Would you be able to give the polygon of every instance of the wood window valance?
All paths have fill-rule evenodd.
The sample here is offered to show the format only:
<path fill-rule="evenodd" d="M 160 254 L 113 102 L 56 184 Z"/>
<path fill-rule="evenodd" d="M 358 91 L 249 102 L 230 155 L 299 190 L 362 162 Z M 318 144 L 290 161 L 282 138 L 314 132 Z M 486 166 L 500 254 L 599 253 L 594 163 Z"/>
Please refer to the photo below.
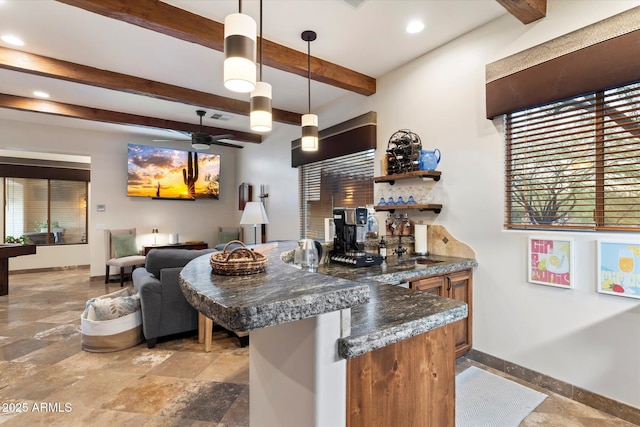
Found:
<path fill-rule="evenodd" d="M 556 101 L 587 93 L 619 86 L 640 80 L 640 6 L 532 48 L 492 63 L 486 66 L 486 115 L 488 119 L 507 113 Z"/>

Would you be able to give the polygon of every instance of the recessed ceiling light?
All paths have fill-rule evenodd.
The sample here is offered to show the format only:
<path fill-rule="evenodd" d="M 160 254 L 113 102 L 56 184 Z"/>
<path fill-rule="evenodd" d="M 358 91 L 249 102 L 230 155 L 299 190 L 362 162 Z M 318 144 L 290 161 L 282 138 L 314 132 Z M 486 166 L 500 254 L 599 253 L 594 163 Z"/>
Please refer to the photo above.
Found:
<path fill-rule="evenodd" d="M 420 21 L 412 21 L 407 25 L 406 30 L 408 33 L 413 34 L 421 32 L 424 28 L 424 23 Z"/>
<path fill-rule="evenodd" d="M 23 46 L 25 42 L 16 36 L 9 34 L 5 34 L 0 37 L 3 41 L 9 44 L 17 46 Z"/>
<path fill-rule="evenodd" d="M 47 93 L 42 91 L 35 91 L 34 90 L 33 95 L 40 98 L 48 98 L 51 96 Z"/>

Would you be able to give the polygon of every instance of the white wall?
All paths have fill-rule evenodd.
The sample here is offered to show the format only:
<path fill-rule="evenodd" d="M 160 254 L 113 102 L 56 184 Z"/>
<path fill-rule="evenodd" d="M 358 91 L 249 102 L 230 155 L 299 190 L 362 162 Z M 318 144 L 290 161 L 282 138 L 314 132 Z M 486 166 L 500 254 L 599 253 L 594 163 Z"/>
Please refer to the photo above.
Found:
<path fill-rule="evenodd" d="M 155 227 L 159 228 L 158 243 L 168 243 L 168 233 L 179 233 L 181 243 L 188 240 L 203 240 L 211 246 L 217 244 L 217 226 L 237 226 L 239 221 L 237 205 L 238 195 L 236 177 L 238 150 L 226 147 L 215 147 L 207 152 L 221 154 L 221 192 L 219 200 L 177 201 L 127 197 L 126 192 L 127 168 L 127 144 L 132 143 L 180 149 L 190 149 L 187 143 L 156 143 L 149 137 L 117 132 L 98 132 L 79 129 L 28 124 L 20 121 L 0 120 L 0 148 L 8 149 L 91 156 L 91 183 L 90 187 L 88 244 L 44 247 L 38 247 L 36 255 L 25 256 L 9 259 L 9 270 L 18 270 L 91 264 L 91 276 L 105 275 L 104 242 L 104 232 L 100 229 L 137 228 L 138 246 L 154 243 L 150 230 Z M 106 212 L 96 212 L 96 204 L 106 204 Z"/>
<path fill-rule="evenodd" d="M 420 135 L 424 148 L 439 148 L 444 156 L 439 167 L 444 177 L 435 187 L 444 206 L 442 213 L 412 213 L 413 219 L 444 225 L 452 234 L 475 249 L 479 264 L 474 277 L 474 348 L 597 393 L 640 407 L 640 301 L 596 293 L 595 239 L 612 237 L 640 241 L 638 234 L 554 233 L 554 237 L 576 239 L 576 288 L 568 290 L 531 284 L 526 281 L 527 236 L 550 234 L 508 231 L 503 230 L 504 183 L 503 138 L 499 120 L 492 122 L 485 118 L 485 64 L 580 28 L 640 4 L 636 1 L 566 1 L 550 0 L 546 19 L 525 26 L 510 15 L 506 15 L 378 79 L 377 94 L 367 98 L 350 96 L 320 113 L 321 129 L 371 110 L 378 113 L 378 159 L 386 148 L 389 137 L 398 129 L 409 128 Z M 240 176 L 253 183 L 271 183 L 271 193 L 284 192 L 293 195 L 297 189 L 294 175 L 272 178 L 271 171 L 282 172 L 289 165 L 288 141 L 299 136 L 294 131 L 287 141 L 279 139 L 268 147 L 277 153 L 252 150 L 243 153 Z M 270 214 L 291 218 L 293 229 L 295 204 L 293 199 L 286 203 L 270 204 Z M 252 170 L 262 155 L 280 163 L 260 172 Z M 376 184 L 378 194 L 383 184 Z"/>
<path fill-rule="evenodd" d="M 244 182 L 253 186 L 253 201 L 259 201 L 260 186 L 264 185 L 269 196 L 263 199 L 269 222 L 267 226 L 267 240 L 298 240 L 299 234 L 298 170 L 291 167 L 291 141 L 300 137 L 300 128 L 292 125 L 277 124 L 272 132 L 265 135 L 263 142 L 257 145 L 246 144 L 241 154 L 236 179 L 238 183 Z M 245 226 L 244 233 L 246 243 L 253 243 L 254 229 L 250 226 Z M 258 240 L 260 240 L 260 229 L 258 229 Z"/>

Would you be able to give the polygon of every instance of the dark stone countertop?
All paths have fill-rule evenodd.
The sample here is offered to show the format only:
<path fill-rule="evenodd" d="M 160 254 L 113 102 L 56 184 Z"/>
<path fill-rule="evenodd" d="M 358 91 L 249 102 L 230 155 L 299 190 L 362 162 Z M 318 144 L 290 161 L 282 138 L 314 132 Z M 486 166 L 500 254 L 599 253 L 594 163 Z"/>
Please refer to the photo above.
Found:
<path fill-rule="evenodd" d="M 290 260 L 296 242 L 279 242 L 277 248 L 261 252 L 269 257 L 267 271 L 256 275 L 238 277 L 212 275 L 208 254 L 192 261 L 181 271 L 180 280 L 185 297 L 194 307 L 226 328 L 239 332 L 302 319 L 333 311 L 351 307 L 351 335 L 338 339 L 338 352 L 341 357 L 349 359 L 464 318 L 468 315 L 467 305 L 462 302 L 392 285 L 420 277 L 447 273 L 475 267 L 478 263 L 474 259 L 436 256 L 426 257 L 440 262 L 425 266 L 415 264 L 417 260 L 425 257 L 404 256 L 401 260 L 391 255 L 383 266 L 355 268 L 338 264 L 327 264 L 320 266 L 317 274 L 300 270 L 285 261 Z"/>
<path fill-rule="evenodd" d="M 392 285 L 427 276 L 444 274 L 476 267 L 478 262 L 474 259 L 431 255 L 426 257 L 405 255 L 400 258 L 394 255 L 389 257 L 382 265 L 356 268 L 339 264 L 324 264 L 317 269 L 319 273 L 369 284 L 371 292 L 371 300 L 366 304 L 352 308 L 352 327 L 350 336 L 338 340 L 340 356 L 347 359 L 352 358 L 458 320 L 468 316 L 468 306 L 462 302 Z M 416 262 L 425 259 L 436 263 L 424 265 Z"/>
<path fill-rule="evenodd" d="M 210 254 L 201 256 L 189 262 L 180 272 L 180 286 L 188 302 L 199 311 L 227 329 L 238 332 L 243 332 L 315 316 L 360 305 L 369 301 L 370 293 L 368 285 L 334 277 L 303 271 L 286 264 L 280 258 L 281 252 L 292 249 L 297 242 L 279 242 L 274 248 L 257 251 L 268 257 L 266 272 L 245 276 L 225 276 L 212 274 L 210 263 Z"/>
<path fill-rule="evenodd" d="M 478 266 L 476 259 L 434 255 L 425 256 L 407 255 L 401 257 L 394 256 L 387 256 L 387 261 L 381 265 L 356 268 L 335 263 L 323 264 L 318 269 L 319 273 L 350 280 L 368 283 L 372 280 L 380 283 L 397 284 L 426 276 L 444 274 L 476 267 Z M 436 263 L 423 265 L 416 262 L 425 260 Z"/>

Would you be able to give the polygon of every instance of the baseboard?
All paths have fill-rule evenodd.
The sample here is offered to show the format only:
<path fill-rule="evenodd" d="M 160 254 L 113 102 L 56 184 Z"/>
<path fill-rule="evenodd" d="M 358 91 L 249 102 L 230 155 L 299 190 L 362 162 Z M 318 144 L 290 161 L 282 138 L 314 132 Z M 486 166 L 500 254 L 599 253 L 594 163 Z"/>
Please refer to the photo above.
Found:
<path fill-rule="evenodd" d="M 640 425 L 640 409 L 624 403 L 599 394 L 594 393 L 573 385 L 545 375 L 540 373 L 480 351 L 472 349 L 464 356 L 467 358 L 540 387 L 624 420 L 635 424 Z"/>
<path fill-rule="evenodd" d="M 14 270 L 9 271 L 10 274 L 24 274 L 29 273 L 52 272 L 58 271 L 79 270 L 89 270 L 91 265 L 77 265 L 75 266 L 64 266 L 58 267 L 38 268 L 34 269 Z"/>

